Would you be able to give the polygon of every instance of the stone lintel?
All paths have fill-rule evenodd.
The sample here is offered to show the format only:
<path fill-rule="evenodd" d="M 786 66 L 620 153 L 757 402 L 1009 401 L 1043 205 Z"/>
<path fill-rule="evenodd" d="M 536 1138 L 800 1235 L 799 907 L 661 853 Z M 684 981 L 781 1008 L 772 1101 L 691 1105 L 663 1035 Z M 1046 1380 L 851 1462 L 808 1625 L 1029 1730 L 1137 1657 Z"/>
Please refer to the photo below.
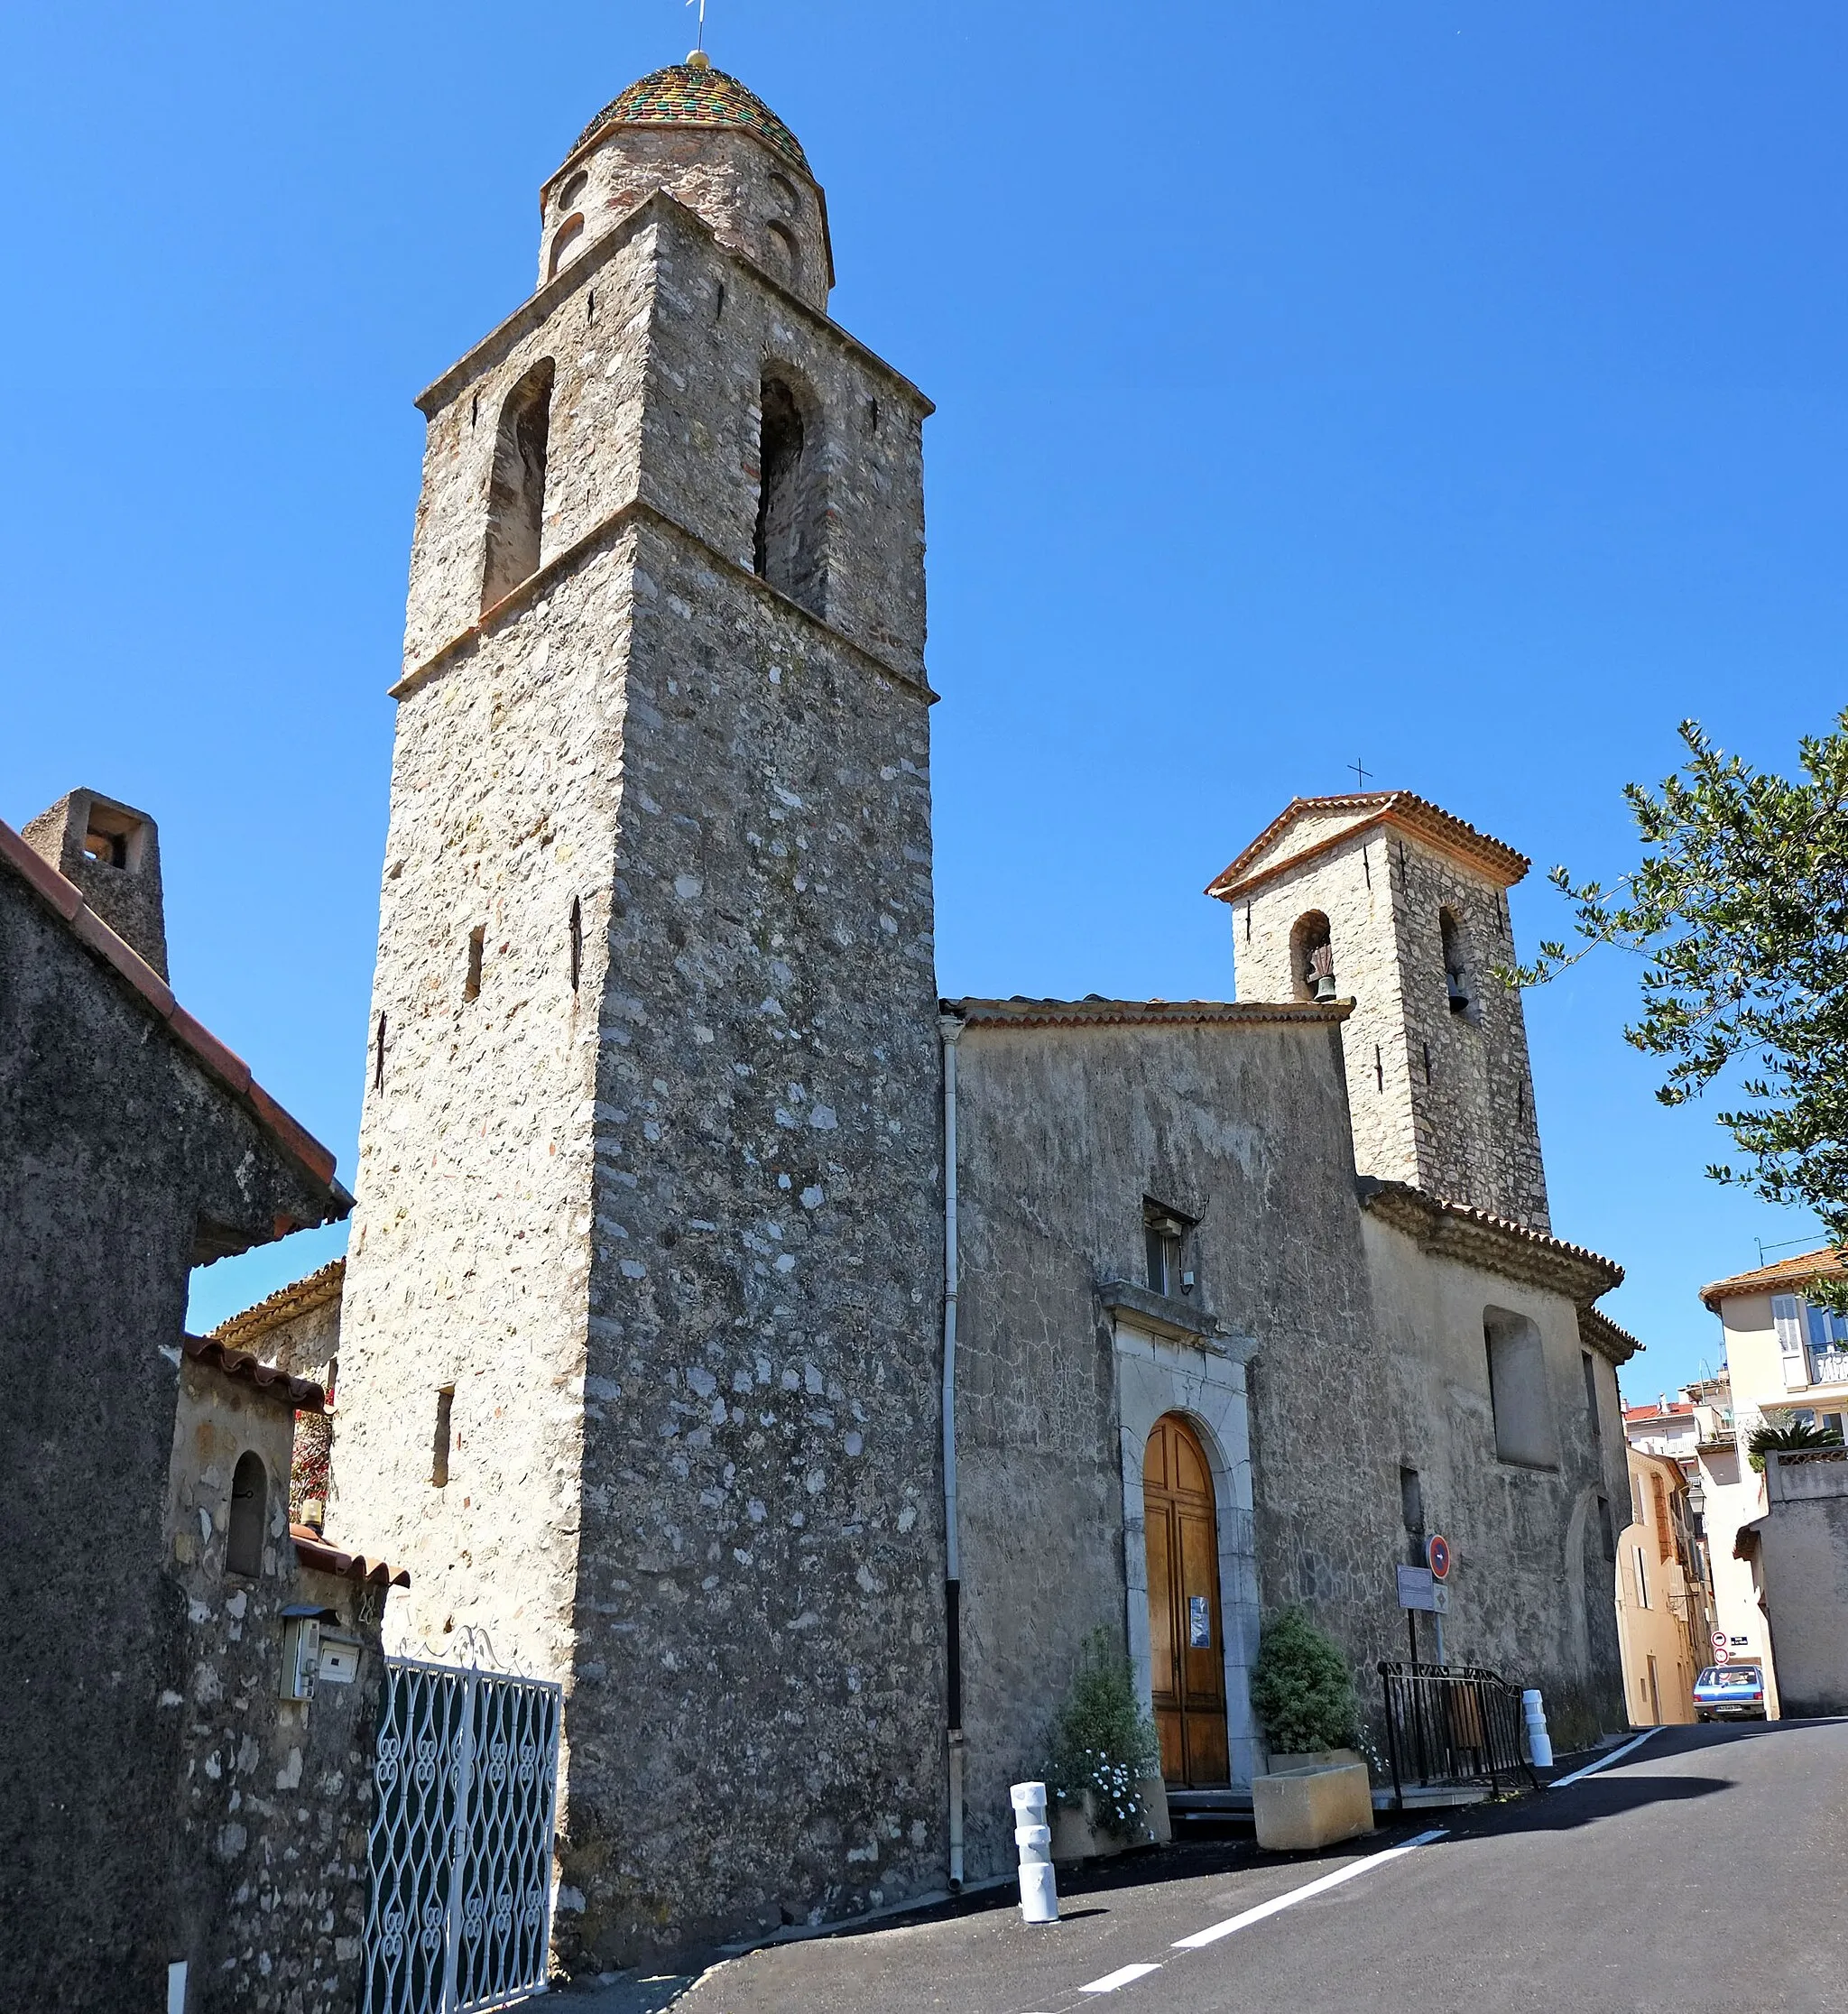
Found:
<path fill-rule="evenodd" d="M 1172 1341 L 1192 1344 L 1210 1354 L 1244 1362 L 1255 1352 L 1255 1342 L 1224 1331 L 1216 1316 L 1203 1306 L 1160 1294 L 1125 1280 L 1104 1280 L 1095 1289 L 1099 1303 L 1112 1314 L 1130 1316 L 1136 1325 Z"/>

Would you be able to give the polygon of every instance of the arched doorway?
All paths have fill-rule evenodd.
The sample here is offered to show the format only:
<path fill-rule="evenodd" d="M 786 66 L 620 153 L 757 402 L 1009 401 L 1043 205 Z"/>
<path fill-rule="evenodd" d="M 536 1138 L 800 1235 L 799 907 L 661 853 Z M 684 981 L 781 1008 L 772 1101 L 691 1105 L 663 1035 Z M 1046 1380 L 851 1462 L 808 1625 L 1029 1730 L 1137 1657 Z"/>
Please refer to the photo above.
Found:
<path fill-rule="evenodd" d="M 1183 1419 L 1171 1413 L 1158 1420 L 1147 1444 L 1143 1476 L 1153 1714 L 1160 1742 L 1162 1775 L 1171 1786 L 1194 1788 L 1226 1785 L 1230 1781 L 1219 1578 L 1216 1508 L 1211 1472 L 1199 1439 Z"/>

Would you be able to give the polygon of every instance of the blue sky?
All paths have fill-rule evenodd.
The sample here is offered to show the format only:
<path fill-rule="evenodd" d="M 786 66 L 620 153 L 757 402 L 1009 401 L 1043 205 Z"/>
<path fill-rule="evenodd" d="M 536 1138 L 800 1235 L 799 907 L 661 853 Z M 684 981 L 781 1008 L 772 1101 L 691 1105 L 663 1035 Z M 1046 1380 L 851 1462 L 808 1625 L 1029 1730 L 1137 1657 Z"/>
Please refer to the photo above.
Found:
<path fill-rule="evenodd" d="M 1846 702 L 1848 455 L 1842 207 L 1848 23 L 1838 6 L 1322 0 L 1197 7 L 712 0 L 708 45 L 795 126 L 828 191 L 840 273 L 833 311 L 938 401 L 929 444 L 940 976 L 946 992 L 1224 995 L 1232 984 L 1227 914 L 1199 889 L 1291 795 L 1343 789 L 1350 762 L 1432 797 L 1536 857 L 1611 876 L 1631 856 L 1621 784 L 1671 768 L 1680 716 L 1772 767 Z M 0 493 L 0 816 L 15 825 L 79 782 L 136 801 L 161 819 L 174 978 L 181 997 L 353 1170 L 403 584 L 422 430 L 411 395 L 523 298 L 536 263 L 536 190 L 587 118 L 634 76 L 685 52 L 692 18 L 675 0 L 558 1 L 540 14 L 471 1 L 138 6 L 72 3 L 0 17 L 0 181 L 9 453 Z M 1724 1144 L 1707 1110 L 1662 1111 L 1649 1065 L 1620 1041 L 1636 974 L 1613 954 L 1534 996 L 1529 1009 L 1557 1228 L 1630 1267 L 1611 1310 L 1650 1344 L 1625 1381 L 1632 1396 L 1675 1385 L 1718 1345 L 1694 1289 L 1811 1226 L 1704 1180 Z M 333 1250 L 323 1237 L 222 1264 L 198 1276 L 194 1322 L 212 1322 Z M 1561 920 L 1538 870 L 1512 902 L 1526 946 Z"/>

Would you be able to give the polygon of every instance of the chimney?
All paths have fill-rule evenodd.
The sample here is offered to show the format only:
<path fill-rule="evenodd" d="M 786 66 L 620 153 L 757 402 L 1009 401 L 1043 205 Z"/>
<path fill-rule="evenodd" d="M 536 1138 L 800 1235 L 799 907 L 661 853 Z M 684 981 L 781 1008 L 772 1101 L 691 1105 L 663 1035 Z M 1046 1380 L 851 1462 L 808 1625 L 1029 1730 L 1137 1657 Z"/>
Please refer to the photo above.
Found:
<path fill-rule="evenodd" d="M 78 886 L 90 908 L 164 979 L 168 975 L 163 903 L 157 827 L 152 817 L 95 791 L 76 789 L 24 827 L 22 836 L 45 861 Z"/>

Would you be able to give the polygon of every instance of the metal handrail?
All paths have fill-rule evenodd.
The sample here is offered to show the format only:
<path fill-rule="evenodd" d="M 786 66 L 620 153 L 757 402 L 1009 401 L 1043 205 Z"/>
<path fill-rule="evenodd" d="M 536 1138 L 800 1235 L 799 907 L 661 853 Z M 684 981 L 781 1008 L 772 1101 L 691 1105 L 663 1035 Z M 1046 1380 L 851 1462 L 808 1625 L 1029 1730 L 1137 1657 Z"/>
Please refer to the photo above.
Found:
<path fill-rule="evenodd" d="M 1492 1790 L 1524 1778 L 1530 1788 L 1538 1782 L 1526 1751 L 1524 1723 L 1520 1692 L 1485 1668 L 1381 1662 L 1378 1668 L 1384 1687 L 1389 1758 L 1393 1776 L 1395 1803 L 1402 1807 L 1407 1788 L 1486 1783 Z"/>

